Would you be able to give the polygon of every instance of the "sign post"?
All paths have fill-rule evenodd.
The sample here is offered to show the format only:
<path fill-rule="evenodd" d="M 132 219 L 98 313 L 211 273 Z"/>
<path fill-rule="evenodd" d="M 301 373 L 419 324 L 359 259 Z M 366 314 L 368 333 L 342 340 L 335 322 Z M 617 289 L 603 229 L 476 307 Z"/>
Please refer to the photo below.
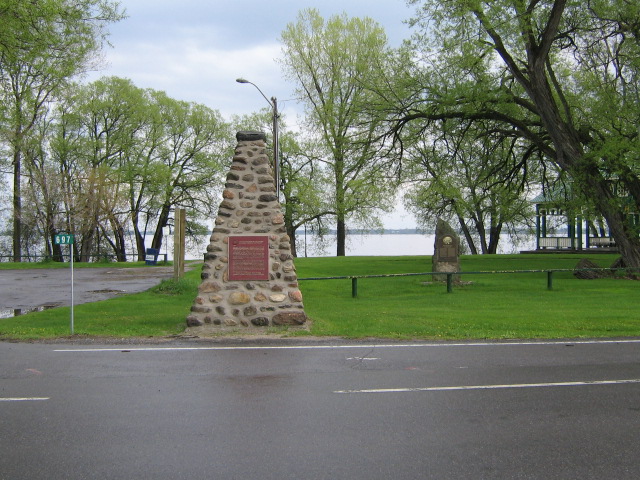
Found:
<path fill-rule="evenodd" d="M 61 233 L 63 234 L 56 234 L 54 238 L 55 244 L 60 245 L 69 245 L 70 262 L 71 276 L 71 289 L 70 322 L 70 331 L 72 336 L 74 333 L 74 279 L 73 256 L 73 246 L 75 239 L 73 234 Z"/>
<path fill-rule="evenodd" d="M 178 280 L 183 277 L 184 273 L 185 247 L 186 219 L 186 210 L 182 208 L 175 208 L 174 229 L 174 250 L 173 254 L 174 268 L 174 280 Z"/>

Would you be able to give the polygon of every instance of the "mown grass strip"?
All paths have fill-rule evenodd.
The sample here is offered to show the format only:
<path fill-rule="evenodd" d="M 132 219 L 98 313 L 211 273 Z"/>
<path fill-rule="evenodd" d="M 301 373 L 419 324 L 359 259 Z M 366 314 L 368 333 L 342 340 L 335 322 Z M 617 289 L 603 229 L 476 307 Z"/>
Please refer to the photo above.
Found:
<path fill-rule="evenodd" d="M 640 282 L 618 278 L 579 281 L 568 271 L 555 273 L 553 290 L 547 290 L 545 273 L 502 273 L 493 275 L 465 273 L 462 285 L 456 286 L 454 295 L 448 294 L 443 284 L 418 276 L 386 278 L 390 274 L 430 270 L 430 257 L 361 257 L 299 258 L 296 263 L 299 278 L 336 276 L 377 275 L 382 277 L 360 279 L 357 299 L 352 297 L 351 280 L 301 281 L 300 286 L 304 295 L 305 309 L 312 321 L 311 332 L 291 332 L 290 335 L 340 336 L 350 338 L 449 339 L 584 338 L 640 336 L 640 315 L 636 311 L 640 295 Z M 154 337 L 178 334 L 184 331 L 186 317 L 197 291 L 200 272 L 198 268 L 186 273 L 180 284 L 163 284 L 146 292 L 75 307 L 75 331 L 78 336 L 139 337 Z M 468 272 L 565 269 L 573 269 L 581 257 L 568 254 L 549 255 L 514 255 L 466 256 L 462 258 L 462 270 Z M 69 308 L 58 308 L 7 319 L 0 319 L 0 339 L 26 339 L 68 337 Z M 594 255 L 587 257 L 605 268 L 614 261 L 616 255 Z"/>

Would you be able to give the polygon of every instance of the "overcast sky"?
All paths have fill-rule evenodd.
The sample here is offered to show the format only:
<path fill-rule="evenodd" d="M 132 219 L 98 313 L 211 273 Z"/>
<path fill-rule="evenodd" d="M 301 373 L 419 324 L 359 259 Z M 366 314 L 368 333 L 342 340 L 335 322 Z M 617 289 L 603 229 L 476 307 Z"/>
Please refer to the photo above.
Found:
<path fill-rule="evenodd" d="M 236 114 L 241 115 L 258 111 L 269 105 L 253 86 L 236 83 L 235 78 L 243 77 L 258 85 L 267 97 L 277 96 L 279 109 L 286 116 L 288 125 L 294 127 L 300 107 L 293 99 L 293 86 L 285 81 L 276 60 L 281 54 L 280 35 L 288 23 L 295 22 L 299 11 L 308 8 L 317 8 L 324 18 L 343 13 L 351 17 L 370 17 L 384 28 L 391 46 L 398 46 L 410 33 L 405 21 L 411 17 L 413 9 L 406 6 L 405 0 L 172 0 L 119 0 L 129 17 L 109 27 L 111 48 L 107 47 L 104 52 L 104 68 L 89 75 L 87 82 L 103 76 L 117 76 L 131 79 L 137 87 L 164 91 L 172 98 L 204 104 L 218 111 L 227 119 Z M 407 218 L 400 221 L 384 220 L 389 228 L 413 228 L 416 222 Z"/>
<path fill-rule="evenodd" d="M 289 123 L 293 124 L 296 110 L 292 96 L 293 86 L 285 82 L 276 60 L 281 54 L 280 35 L 288 23 L 296 21 L 298 11 L 307 8 L 317 8 L 324 18 L 343 13 L 353 17 L 370 17 L 382 25 L 392 46 L 398 46 L 409 34 L 409 29 L 403 22 L 411 16 L 412 11 L 403 0 L 250 0 L 240 1 L 217 0 L 119 0 L 129 17 L 110 27 L 110 42 L 113 47 L 104 51 L 105 68 L 90 75 L 88 81 L 104 75 L 113 75 L 131 79 L 136 86 L 164 91 L 173 98 L 201 103 L 219 111 L 228 119 L 231 115 L 255 112 L 268 105 L 252 85 L 242 85 L 235 82 L 236 78 L 243 77 L 257 84 L 267 97 L 276 96 L 281 110 L 289 117 Z"/>

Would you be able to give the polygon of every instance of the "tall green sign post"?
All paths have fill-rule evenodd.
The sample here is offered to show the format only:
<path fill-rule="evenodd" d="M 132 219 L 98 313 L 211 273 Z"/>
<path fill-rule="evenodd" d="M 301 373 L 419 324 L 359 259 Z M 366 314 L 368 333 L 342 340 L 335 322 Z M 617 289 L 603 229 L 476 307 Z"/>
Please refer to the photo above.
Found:
<path fill-rule="evenodd" d="M 73 256 L 73 244 L 75 243 L 75 239 L 73 234 L 62 233 L 54 235 L 54 241 L 56 245 L 69 245 L 70 264 L 71 274 L 71 289 L 70 322 L 70 330 L 72 336 L 74 333 L 74 279 Z"/>

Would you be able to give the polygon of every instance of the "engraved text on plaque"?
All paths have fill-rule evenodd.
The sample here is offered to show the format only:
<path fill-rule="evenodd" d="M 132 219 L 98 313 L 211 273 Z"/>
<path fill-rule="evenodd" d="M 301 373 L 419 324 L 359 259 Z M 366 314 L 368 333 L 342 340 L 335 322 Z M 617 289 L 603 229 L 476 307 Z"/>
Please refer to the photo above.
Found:
<path fill-rule="evenodd" d="M 269 280 L 269 255 L 268 236 L 229 236 L 229 272 L 228 279 L 232 281 L 243 280 Z"/>

